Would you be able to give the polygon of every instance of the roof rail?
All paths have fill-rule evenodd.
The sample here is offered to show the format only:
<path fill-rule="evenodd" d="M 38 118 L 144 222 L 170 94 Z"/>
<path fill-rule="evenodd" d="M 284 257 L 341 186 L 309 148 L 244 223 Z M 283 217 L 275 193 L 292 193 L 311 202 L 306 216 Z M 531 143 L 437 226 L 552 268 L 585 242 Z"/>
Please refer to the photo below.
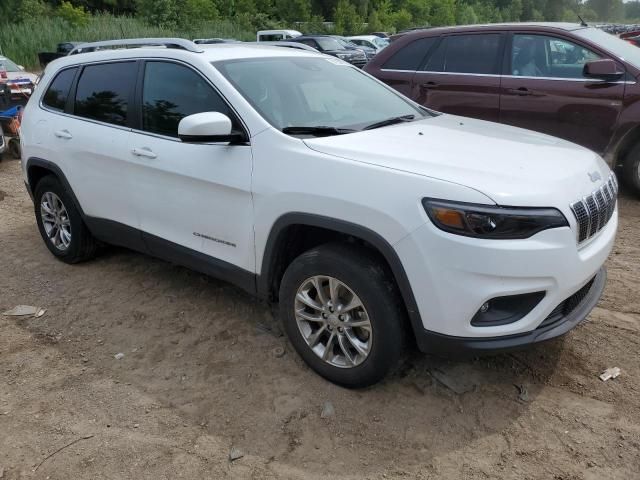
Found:
<path fill-rule="evenodd" d="M 84 43 L 77 46 L 68 54 L 71 55 L 82 53 L 91 52 L 105 48 L 120 47 L 125 47 L 162 46 L 169 48 L 185 50 L 196 53 L 202 53 L 204 50 L 193 42 L 189 40 L 178 38 L 133 38 L 131 39 L 124 39 L 112 40 Z"/>

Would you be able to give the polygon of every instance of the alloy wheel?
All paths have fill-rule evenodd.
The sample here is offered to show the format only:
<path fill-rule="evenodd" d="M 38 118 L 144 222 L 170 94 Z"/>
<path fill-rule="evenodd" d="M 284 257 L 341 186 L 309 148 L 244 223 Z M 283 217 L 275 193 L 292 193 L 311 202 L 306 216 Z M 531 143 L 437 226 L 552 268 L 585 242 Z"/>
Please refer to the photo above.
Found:
<path fill-rule="evenodd" d="M 41 199 L 40 214 L 45 232 L 50 242 L 59 250 L 64 251 L 68 249 L 71 242 L 71 225 L 69 216 L 65 206 L 59 197 L 54 192 L 45 192 Z"/>
<path fill-rule="evenodd" d="M 317 356 L 330 365 L 341 368 L 352 368 L 361 364 L 368 356 L 371 350 L 373 333 L 369 316 L 360 298 L 343 282 L 333 277 L 317 275 L 306 279 L 299 288 L 295 298 L 295 317 L 298 328 L 306 343 Z"/>

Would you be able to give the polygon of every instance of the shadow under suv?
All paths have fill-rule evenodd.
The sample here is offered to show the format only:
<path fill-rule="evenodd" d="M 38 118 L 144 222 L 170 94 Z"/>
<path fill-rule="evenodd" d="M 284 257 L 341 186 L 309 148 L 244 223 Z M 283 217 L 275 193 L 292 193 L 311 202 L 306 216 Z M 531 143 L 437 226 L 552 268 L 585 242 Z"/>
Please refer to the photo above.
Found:
<path fill-rule="evenodd" d="M 637 82 L 640 75 L 640 49 L 598 29 L 576 24 L 540 23 L 536 24 L 503 24 L 430 29 L 400 35 L 365 67 L 366 71 L 422 105 L 439 111 L 508 124 L 560 137 L 586 147 L 602 155 L 612 167 L 621 167 L 623 180 L 640 195 L 640 87 Z"/>

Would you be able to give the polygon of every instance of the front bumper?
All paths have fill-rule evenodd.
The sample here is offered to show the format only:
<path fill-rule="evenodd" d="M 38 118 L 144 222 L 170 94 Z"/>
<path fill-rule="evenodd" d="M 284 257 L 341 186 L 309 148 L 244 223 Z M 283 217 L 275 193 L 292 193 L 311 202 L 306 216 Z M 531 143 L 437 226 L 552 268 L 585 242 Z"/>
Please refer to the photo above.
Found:
<path fill-rule="evenodd" d="M 394 245 L 409 281 L 419 315 L 418 321 L 412 319 L 414 333 L 422 351 L 471 349 L 493 351 L 537 342 L 563 334 L 582 320 L 595 305 L 602 292 L 606 275 L 600 272 L 613 246 L 617 229 L 617 210 L 606 226 L 592 239 L 578 247 L 575 231 L 567 227 L 546 230 L 528 239 L 518 240 L 483 240 L 464 237 L 443 232 L 429 222 Z M 536 306 L 517 320 L 506 324 L 484 326 L 471 323 L 474 316 L 484 304 L 496 298 L 526 294 L 544 291 L 544 296 Z M 578 306 L 558 322 L 558 307 L 586 287 L 593 280 L 587 299 L 581 298 Z"/>
<path fill-rule="evenodd" d="M 470 338 L 450 336 L 424 330 L 416 334 L 416 339 L 418 346 L 421 351 L 444 356 L 464 356 L 485 355 L 519 349 L 556 338 L 567 333 L 585 319 L 597 304 L 604 290 L 606 283 L 606 269 L 602 268 L 595 277 L 587 295 L 582 300 L 568 315 L 560 318 L 549 324 L 525 333 L 500 337 L 480 338 Z"/>

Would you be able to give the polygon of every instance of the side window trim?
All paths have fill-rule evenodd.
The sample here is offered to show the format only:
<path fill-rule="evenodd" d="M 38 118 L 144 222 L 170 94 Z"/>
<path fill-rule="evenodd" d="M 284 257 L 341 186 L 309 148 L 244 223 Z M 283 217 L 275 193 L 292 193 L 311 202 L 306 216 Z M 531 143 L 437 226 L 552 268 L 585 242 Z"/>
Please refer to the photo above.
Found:
<path fill-rule="evenodd" d="M 135 93 L 135 104 L 134 109 L 135 113 L 136 125 L 130 128 L 136 133 L 174 141 L 178 142 L 182 141 L 175 137 L 143 130 L 143 110 L 142 106 L 143 100 L 144 78 L 147 63 L 154 62 L 158 62 L 171 63 L 185 67 L 189 69 L 202 78 L 220 98 L 225 104 L 233 115 L 232 122 L 235 119 L 242 129 L 242 133 L 244 133 L 246 139 L 250 139 L 249 129 L 242 118 L 232 105 L 217 87 L 201 72 L 189 64 L 176 59 L 158 57 L 139 59 L 140 65 L 137 78 Z M 248 145 L 251 140 L 247 140 Z"/>

